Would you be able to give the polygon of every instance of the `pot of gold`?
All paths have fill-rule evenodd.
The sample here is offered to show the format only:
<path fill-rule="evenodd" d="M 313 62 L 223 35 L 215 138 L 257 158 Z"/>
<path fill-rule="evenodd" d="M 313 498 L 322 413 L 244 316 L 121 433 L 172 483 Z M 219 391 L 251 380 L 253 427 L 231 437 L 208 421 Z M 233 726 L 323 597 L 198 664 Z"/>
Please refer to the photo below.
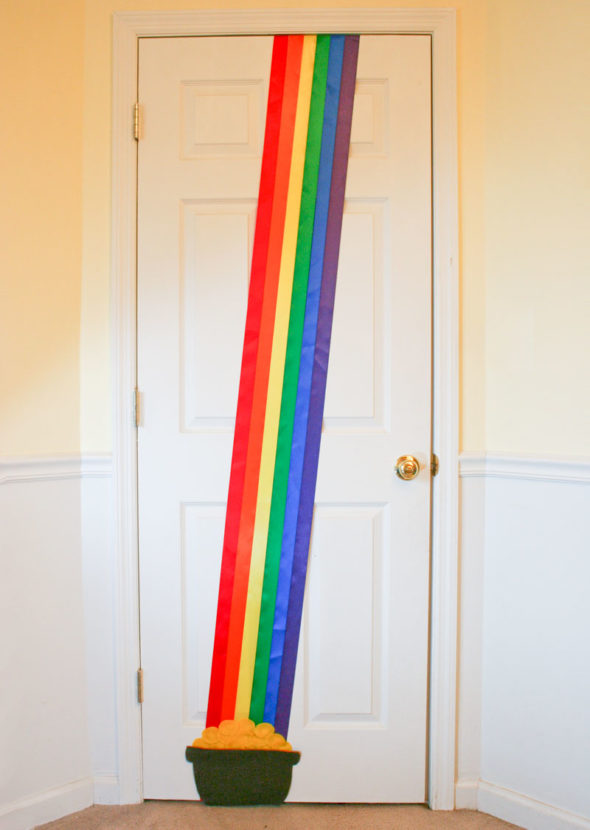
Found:
<path fill-rule="evenodd" d="M 243 805 L 280 804 L 285 800 L 291 784 L 292 767 L 300 761 L 300 753 L 293 751 L 291 745 L 267 723 L 256 724 L 250 719 L 222 721 L 219 727 L 209 727 L 203 730 L 202 736 L 194 741 L 192 746 L 186 747 L 186 760 L 192 763 L 196 787 L 200 798 L 205 804 L 231 806 Z"/>

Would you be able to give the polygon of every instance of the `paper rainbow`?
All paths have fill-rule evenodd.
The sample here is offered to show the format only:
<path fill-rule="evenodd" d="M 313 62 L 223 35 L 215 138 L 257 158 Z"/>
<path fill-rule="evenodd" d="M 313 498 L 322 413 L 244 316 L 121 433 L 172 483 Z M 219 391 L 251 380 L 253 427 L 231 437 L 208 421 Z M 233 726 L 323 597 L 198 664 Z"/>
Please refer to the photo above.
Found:
<path fill-rule="evenodd" d="M 264 145 L 226 519 L 207 717 L 207 726 L 218 725 L 222 720 L 249 717 L 256 722 L 268 721 L 284 736 L 288 729 L 312 521 L 343 210 L 359 38 L 352 35 L 288 35 L 274 38 Z"/>

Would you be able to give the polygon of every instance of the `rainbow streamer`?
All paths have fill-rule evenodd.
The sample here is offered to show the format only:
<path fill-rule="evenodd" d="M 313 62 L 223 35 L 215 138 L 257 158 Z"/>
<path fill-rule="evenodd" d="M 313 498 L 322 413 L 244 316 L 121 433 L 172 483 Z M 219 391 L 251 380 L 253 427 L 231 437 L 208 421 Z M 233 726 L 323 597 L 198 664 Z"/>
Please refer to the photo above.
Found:
<path fill-rule="evenodd" d="M 288 730 L 313 511 L 340 240 L 359 36 L 323 35 L 275 36 L 273 51 L 257 217 L 227 509 L 207 720 L 207 725 L 218 725 L 223 719 L 249 717 L 256 722 L 268 721 L 284 736 Z"/>

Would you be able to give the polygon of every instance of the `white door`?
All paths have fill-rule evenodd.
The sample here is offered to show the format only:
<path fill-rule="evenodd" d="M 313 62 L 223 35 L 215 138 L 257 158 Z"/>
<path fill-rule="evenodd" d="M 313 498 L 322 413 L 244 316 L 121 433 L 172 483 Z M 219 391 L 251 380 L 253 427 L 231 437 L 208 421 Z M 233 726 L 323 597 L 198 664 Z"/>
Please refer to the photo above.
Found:
<path fill-rule="evenodd" d="M 308 582 L 289 738 L 303 758 L 294 771 L 290 800 L 340 802 L 424 802 L 426 784 L 431 416 L 431 257 L 430 40 L 429 36 L 361 36 L 338 284 Z M 145 798 L 192 799 L 197 797 L 183 748 L 201 733 L 205 720 L 227 493 L 272 44 L 270 37 L 145 38 L 140 44 L 139 97 L 144 113 L 143 135 L 139 143 L 138 258 L 138 381 L 141 397 L 141 424 L 138 432 L 141 644 L 145 689 L 143 709 Z M 397 457 L 413 454 L 423 467 L 415 480 L 402 482 L 393 472 Z"/>

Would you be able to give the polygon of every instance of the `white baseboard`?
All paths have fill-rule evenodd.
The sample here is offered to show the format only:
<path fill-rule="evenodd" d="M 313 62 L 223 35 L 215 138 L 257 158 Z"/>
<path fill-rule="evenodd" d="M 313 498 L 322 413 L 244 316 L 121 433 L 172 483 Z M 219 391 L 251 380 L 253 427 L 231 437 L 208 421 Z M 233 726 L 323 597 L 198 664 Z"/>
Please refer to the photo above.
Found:
<path fill-rule="evenodd" d="M 456 809 L 475 809 L 514 824 L 527 830 L 590 830 L 590 819 L 505 788 L 485 781 L 459 780 L 456 786 Z"/>
<path fill-rule="evenodd" d="M 479 780 L 464 780 L 460 780 L 456 783 L 455 792 L 455 809 L 465 809 L 478 810 L 478 798 Z"/>
<path fill-rule="evenodd" d="M 0 808 L 0 830 L 31 830 L 39 825 L 58 819 L 73 812 L 84 809 L 93 804 L 93 781 L 89 778 L 85 778 L 60 787 L 52 788 L 4 806 Z"/>
<path fill-rule="evenodd" d="M 116 775 L 103 774 L 99 774 L 94 777 L 94 804 L 113 805 L 120 804 L 120 789 L 119 780 Z"/>

